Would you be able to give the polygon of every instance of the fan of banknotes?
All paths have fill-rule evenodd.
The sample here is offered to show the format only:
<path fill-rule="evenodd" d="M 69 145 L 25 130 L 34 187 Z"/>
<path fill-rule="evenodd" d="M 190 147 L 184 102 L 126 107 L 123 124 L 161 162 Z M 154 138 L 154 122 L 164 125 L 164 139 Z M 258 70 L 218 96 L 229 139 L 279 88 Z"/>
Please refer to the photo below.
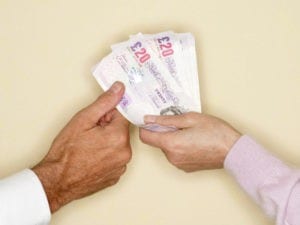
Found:
<path fill-rule="evenodd" d="M 119 81 L 123 82 L 126 88 L 125 93 L 117 108 L 123 116 L 135 125 L 155 131 L 165 131 L 176 128 L 170 127 L 163 127 L 155 124 L 147 125 L 144 124 L 144 115 L 176 115 L 191 111 L 201 112 L 201 107 L 196 55 L 195 46 L 195 39 L 191 33 L 175 33 L 170 31 L 154 34 L 138 34 L 130 36 L 129 40 L 115 44 L 111 46 L 112 52 L 103 58 L 92 70 L 93 75 L 105 92 L 115 81 Z"/>

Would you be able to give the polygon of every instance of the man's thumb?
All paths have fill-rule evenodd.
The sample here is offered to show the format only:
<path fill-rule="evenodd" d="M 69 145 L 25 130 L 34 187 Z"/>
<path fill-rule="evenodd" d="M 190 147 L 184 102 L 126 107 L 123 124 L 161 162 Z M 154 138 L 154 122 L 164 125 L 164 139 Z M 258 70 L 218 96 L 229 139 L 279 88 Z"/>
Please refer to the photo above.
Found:
<path fill-rule="evenodd" d="M 115 108 L 116 106 L 120 101 L 121 100 L 125 90 L 124 84 L 118 81 L 117 81 L 105 92 L 100 96 L 99 96 L 97 100 L 90 105 L 85 108 L 82 113 L 89 117 L 88 120 L 92 120 L 93 123 L 97 123 L 99 119 L 103 116 L 108 112 Z"/>

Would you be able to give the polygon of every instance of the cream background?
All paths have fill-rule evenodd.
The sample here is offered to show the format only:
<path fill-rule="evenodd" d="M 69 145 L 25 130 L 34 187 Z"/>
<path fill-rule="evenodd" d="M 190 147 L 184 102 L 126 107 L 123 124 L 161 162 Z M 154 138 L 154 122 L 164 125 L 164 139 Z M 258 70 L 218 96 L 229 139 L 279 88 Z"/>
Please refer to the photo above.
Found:
<path fill-rule="evenodd" d="M 0 177 L 34 165 L 45 155 L 53 138 L 73 114 L 98 96 L 102 92 L 90 72 L 90 68 L 108 52 L 111 44 L 126 39 L 128 35 L 140 32 L 156 32 L 172 29 L 179 32 L 191 32 L 196 36 L 201 90 L 204 111 L 221 117 L 230 122 L 242 132 L 250 134 L 276 154 L 294 164 L 300 164 L 299 118 L 300 110 L 300 28 L 299 0 L 187 0 L 183 1 L 175 0 L 158 1 L 134 0 L 105 1 L 43 0 L 0 0 Z M 127 225 L 197 225 L 201 224 L 214 225 L 265 225 L 272 224 L 252 201 L 244 194 L 230 177 L 223 170 L 209 171 L 186 174 L 169 165 L 161 152 L 143 144 L 138 139 L 137 129 L 132 129 L 133 158 L 125 175 L 118 185 L 66 206 L 53 216 L 51 225 L 80 225 L 84 224 Z"/>

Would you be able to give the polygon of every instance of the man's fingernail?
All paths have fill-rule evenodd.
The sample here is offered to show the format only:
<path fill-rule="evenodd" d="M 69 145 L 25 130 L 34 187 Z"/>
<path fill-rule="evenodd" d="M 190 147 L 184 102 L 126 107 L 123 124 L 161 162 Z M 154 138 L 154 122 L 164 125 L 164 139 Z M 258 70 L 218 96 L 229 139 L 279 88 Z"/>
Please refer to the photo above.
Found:
<path fill-rule="evenodd" d="M 114 83 L 113 84 L 110 89 L 112 92 L 116 93 L 120 92 L 121 88 L 122 90 L 122 86 L 121 82 L 117 81 Z"/>
<path fill-rule="evenodd" d="M 144 118 L 144 122 L 147 123 L 154 123 L 156 119 L 156 116 L 149 115 L 145 115 Z"/>

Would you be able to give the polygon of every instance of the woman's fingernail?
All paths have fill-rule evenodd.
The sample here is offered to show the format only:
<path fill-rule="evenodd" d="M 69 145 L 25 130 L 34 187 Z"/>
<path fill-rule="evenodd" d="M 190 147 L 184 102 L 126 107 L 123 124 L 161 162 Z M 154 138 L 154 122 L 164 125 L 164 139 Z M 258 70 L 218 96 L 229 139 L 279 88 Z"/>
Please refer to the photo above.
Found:
<path fill-rule="evenodd" d="M 122 88 L 122 83 L 118 81 L 114 82 L 110 89 L 112 92 L 116 93 L 120 92 L 120 91 Z"/>
<path fill-rule="evenodd" d="M 147 123 L 154 123 L 156 119 L 156 116 L 149 115 L 145 115 L 144 118 L 144 122 Z"/>

